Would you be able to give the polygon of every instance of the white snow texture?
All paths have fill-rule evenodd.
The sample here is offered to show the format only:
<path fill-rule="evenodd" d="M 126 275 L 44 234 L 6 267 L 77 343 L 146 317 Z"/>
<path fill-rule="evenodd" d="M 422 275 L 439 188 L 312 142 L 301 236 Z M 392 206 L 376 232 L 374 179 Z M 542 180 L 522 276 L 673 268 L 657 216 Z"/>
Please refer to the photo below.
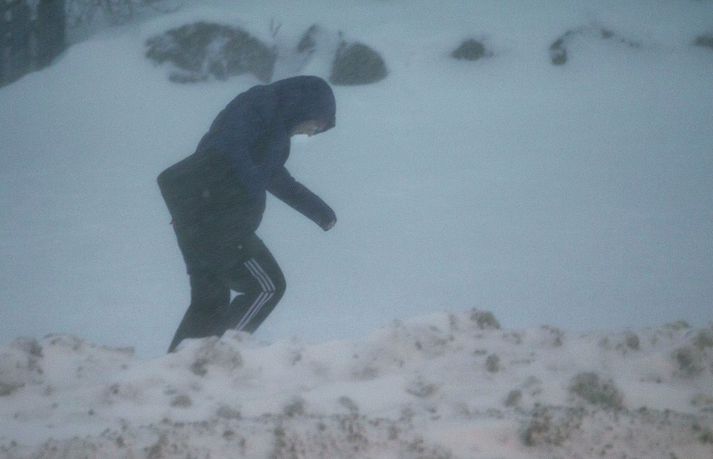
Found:
<path fill-rule="evenodd" d="M 456 314 L 436 314 L 405 322 L 396 322 L 359 341 L 338 341 L 309 345 L 294 339 L 267 345 L 243 333 L 229 332 L 224 337 L 184 341 L 177 353 L 150 360 L 136 359 L 131 350 L 106 348 L 66 335 L 49 336 L 40 341 L 19 339 L 0 350 L 0 457 L 13 458 L 143 457 L 152 458 L 218 457 L 275 458 L 540 458 L 634 457 L 639 458 L 710 458 L 713 450 L 713 328 L 693 329 L 680 322 L 654 329 L 593 334 L 570 334 L 552 327 L 503 331 L 492 313 L 474 310 Z"/>
<path fill-rule="evenodd" d="M 713 36 L 712 0 L 309 0 L 185 0 L 176 11 L 105 30 L 67 49 L 51 66 L 0 89 L 0 458 L 563 458 L 711 459 L 713 448 L 713 49 L 693 45 L 697 36 Z M 146 39 L 198 20 L 238 25 L 278 49 L 275 79 L 299 72 L 327 77 L 339 34 L 381 52 L 389 75 L 374 85 L 336 86 L 337 128 L 312 138 L 294 137 L 288 169 L 336 210 L 339 223 L 327 233 L 271 197 L 259 233 L 282 267 L 289 287 L 281 302 L 254 337 L 229 331 L 224 337 L 184 342 L 177 354 L 163 355 L 190 299 L 187 275 L 155 179 L 162 170 L 191 153 L 219 110 L 239 93 L 261 82 L 251 75 L 193 84 L 170 83 L 170 67 L 153 65 L 145 56 Z M 302 34 L 313 24 L 320 25 L 320 45 L 309 62 L 293 53 Z M 476 62 L 452 59 L 449 54 L 469 37 L 483 42 L 488 52 Z M 567 63 L 553 66 L 550 46 L 566 36 Z"/>

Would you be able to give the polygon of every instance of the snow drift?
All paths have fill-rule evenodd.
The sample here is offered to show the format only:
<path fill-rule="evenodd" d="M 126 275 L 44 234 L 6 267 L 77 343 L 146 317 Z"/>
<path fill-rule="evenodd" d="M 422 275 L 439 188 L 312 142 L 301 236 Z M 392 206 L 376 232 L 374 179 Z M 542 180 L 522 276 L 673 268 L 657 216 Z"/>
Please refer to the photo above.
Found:
<path fill-rule="evenodd" d="M 0 310 L 0 458 L 254 457 L 297 458 L 575 458 L 580 457 L 713 458 L 713 329 L 699 327 L 711 320 L 713 264 L 713 158 L 710 30 L 712 2 L 659 0 L 526 2 L 496 0 L 436 2 L 430 0 L 350 1 L 315 0 L 297 10 L 290 0 L 200 0 L 177 12 L 109 30 L 67 50 L 54 65 L 0 89 Z M 261 231 L 291 283 L 286 297 L 255 337 L 237 334 L 185 343 L 177 354 L 161 356 L 189 300 L 188 283 L 155 179 L 158 172 L 191 153 L 217 112 L 238 93 L 260 82 L 250 75 L 192 85 L 175 85 L 144 56 L 147 39 L 197 21 L 229 23 L 268 41 L 272 18 L 284 25 L 275 41 L 280 50 L 293 49 L 312 24 L 323 25 L 327 43 L 305 67 L 300 59 L 277 61 L 274 79 L 299 71 L 328 77 L 338 31 L 383 52 L 390 76 L 368 87 L 336 87 L 340 127 L 315 139 L 294 141 L 291 171 L 335 207 L 341 223 L 326 237 L 285 206 L 272 203 Z M 512 330 L 504 330 L 485 312 L 444 313 L 390 325 L 363 340 L 364 333 L 397 318 L 432 312 L 435 307 L 487 306 Z M 466 40 L 481 42 L 488 58 L 473 62 L 451 58 L 454 47 Z M 553 51 L 567 53 L 566 65 L 552 65 Z M 682 317 L 700 328 L 680 324 L 657 325 Z M 60 332 L 40 340 L 14 338 Z M 583 334 L 585 328 L 624 330 Z"/>
<path fill-rule="evenodd" d="M 551 327 L 504 331 L 491 313 L 474 310 L 460 313 L 443 313 L 392 324 L 361 340 L 307 344 L 295 339 L 267 344 L 241 333 L 184 342 L 177 353 L 150 360 L 138 360 L 131 349 L 105 348 L 68 335 L 52 335 L 40 340 L 18 339 L 0 351 L 0 458 L 144 457 L 151 458 L 196 457 L 361 458 L 367 457 L 450 458 L 588 457 L 709 458 L 713 453 L 713 327 L 698 330 L 681 323 L 633 331 L 573 334 Z"/>

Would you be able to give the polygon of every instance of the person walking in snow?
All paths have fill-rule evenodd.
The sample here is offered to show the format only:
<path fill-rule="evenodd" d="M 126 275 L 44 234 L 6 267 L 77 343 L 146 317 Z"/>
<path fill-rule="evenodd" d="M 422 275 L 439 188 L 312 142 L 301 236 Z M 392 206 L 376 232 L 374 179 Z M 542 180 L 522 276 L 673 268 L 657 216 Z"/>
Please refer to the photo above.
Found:
<path fill-rule="evenodd" d="M 263 216 L 267 191 L 295 209 L 327 231 L 336 224 L 336 214 L 325 202 L 293 178 L 284 165 L 290 153 L 290 138 L 298 134 L 315 135 L 334 127 L 336 107 L 333 91 L 323 79 L 312 76 L 298 76 L 254 87 L 236 97 L 218 115 L 192 155 L 168 168 L 158 176 L 158 185 L 173 219 L 172 223 L 190 278 L 191 302 L 168 349 L 172 353 L 183 339 L 222 335 L 229 328 L 253 333 L 275 307 L 285 292 L 286 284 L 281 269 L 263 242 L 255 233 Z M 230 302 L 230 290 L 240 293 Z"/>

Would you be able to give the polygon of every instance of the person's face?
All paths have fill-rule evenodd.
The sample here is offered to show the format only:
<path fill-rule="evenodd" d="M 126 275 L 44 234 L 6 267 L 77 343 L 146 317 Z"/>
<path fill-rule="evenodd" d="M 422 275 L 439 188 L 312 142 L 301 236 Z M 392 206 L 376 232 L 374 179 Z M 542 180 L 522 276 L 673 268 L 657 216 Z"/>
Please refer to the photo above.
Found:
<path fill-rule="evenodd" d="M 304 134 L 310 137 L 321 132 L 325 130 L 326 126 L 326 123 L 321 121 L 315 120 L 308 120 L 297 125 L 293 130 L 292 135 Z"/>

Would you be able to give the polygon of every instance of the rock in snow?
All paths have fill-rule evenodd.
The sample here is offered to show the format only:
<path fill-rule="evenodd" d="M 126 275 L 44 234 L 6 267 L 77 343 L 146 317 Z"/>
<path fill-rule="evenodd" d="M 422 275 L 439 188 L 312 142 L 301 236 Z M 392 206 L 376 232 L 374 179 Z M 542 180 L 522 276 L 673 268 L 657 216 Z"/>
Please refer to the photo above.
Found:
<path fill-rule="evenodd" d="M 486 46 L 481 41 L 473 39 L 466 39 L 451 53 L 451 57 L 460 60 L 475 61 L 485 57 L 490 57 L 494 54 L 487 50 Z"/>
<path fill-rule="evenodd" d="M 522 330 L 504 330 L 491 314 L 476 310 L 453 314 L 444 313 L 393 324 L 358 342 L 338 341 L 310 345 L 294 340 L 265 344 L 243 333 L 229 332 L 224 337 L 184 341 L 177 353 L 151 360 L 138 360 L 130 349 L 110 349 L 69 336 L 49 336 L 40 341 L 22 338 L 0 349 L 0 458 L 144 457 L 148 458 L 201 457 L 348 458 L 394 457 L 413 458 L 493 458 L 582 457 L 713 458 L 713 347 L 707 344 L 712 330 L 677 327 L 576 335 L 550 327 Z"/>
<path fill-rule="evenodd" d="M 343 41 L 340 45 L 335 56 L 329 81 L 333 84 L 338 85 L 355 85 L 368 84 L 380 81 L 386 77 L 388 73 L 384 60 L 379 53 L 370 47 L 362 43 L 350 43 Z"/>
<path fill-rule="evenodd" d="M 147 41 L 146 57 L 159 64 L 170 63 L 176 68 L 169 77 L 172 81 L 185 83 L 207 80 L 210 76 L 223 81 L 231 76 L 250 73 L 265 83 L 271 80 L 277 56 L 273 49 L 240 28 L 222 24 L 198 22 L 172 29 L 160 35 L 151 38 Z"/>

